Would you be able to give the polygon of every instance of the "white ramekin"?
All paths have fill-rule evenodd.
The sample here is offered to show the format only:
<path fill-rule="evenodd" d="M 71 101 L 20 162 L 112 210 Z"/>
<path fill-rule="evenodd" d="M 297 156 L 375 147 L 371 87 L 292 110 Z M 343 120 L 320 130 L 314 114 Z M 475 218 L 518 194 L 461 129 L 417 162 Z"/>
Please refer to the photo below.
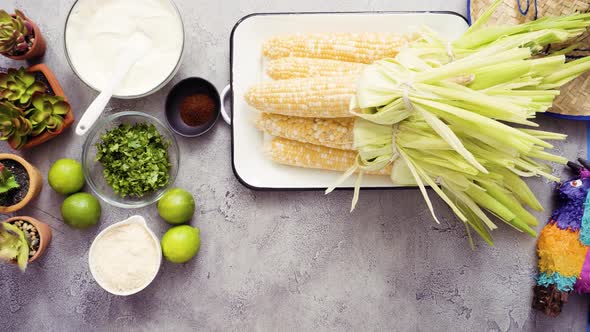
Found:
<path fill-rule="evenodd" d="M 114 295 L 123 296 L 127 296 L 135 294 L 141 291 L 151 284 L 159 272 L 162 260 L 162 252 L 159 239 L 151 230 L 142 216 L 134 215 L 125 220 L 116 223 L 106 228 L 99 233 L 94 240 L 90 248 L 89 253 L 88 262 L 91 273 L 96 282 L 106 291 Z M 145 228 L 145 229 L 154 241 L 158 254 L 159 252 L 158 261 L 158 268 L 146 284 L 134 289 L 122 292 L 110 288 L 102 282 L 98 276 L 98 274 L 95 270 L 95 265 L 92 259 L 93 255 L 92 255 L 96 242 L 110 230 L 125 224 L 132 224 L 134 223 L 138 224 Z"/>

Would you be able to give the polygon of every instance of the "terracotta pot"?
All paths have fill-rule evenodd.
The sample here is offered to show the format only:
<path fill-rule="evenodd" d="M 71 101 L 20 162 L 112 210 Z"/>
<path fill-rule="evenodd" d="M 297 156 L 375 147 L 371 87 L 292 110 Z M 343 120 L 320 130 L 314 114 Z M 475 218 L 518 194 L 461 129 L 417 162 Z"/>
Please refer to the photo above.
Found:
<path fill-rule="evenodd" d="M 18 56 L 13 56 L 3 53 L 1 54 L 7 57 L 14 60 L 26 60 L 34 58 L 42 57 L 45 53 L 46 49 L 46 42 L 40 30 L 36 24 L 30 18 L 26 17 L 27 20 L 31 25 L 33 29 L 35 39 L 32 46 L 25 54 Z M 14 13 L 12 16 L 15 17 Z"/>
<path fill-rule="evenodd" d="M 64 130 L 72 126 L 75 120 L 71 106 L 64 118 L 63 126 L 61 130 L 53 133 L 46 131 L 39 135 L 38 136 L 30 137 L 26 144 L 23 145 L 19 150 L 28 149 L 46 142 L 58 135 Z M 44 64 L 38 64 L 28 68 L 27 71 L 32 73 L 41 72 L 45 76 L 56 96 L 62 96 L 66 101 L 68 100 L 59 82 L 51 70 Z M 9 141 L 11 147 L 16 150 L 16 146 Z"/>
<path fill-rule="evenodd" d="M 34 218 L 26 216 L 16 216 L 18 217 L 13 217 L 6 220 L 3 222 L 11 223 L 19 220 L 23 220 L 33 225 L 37 229 L 39 236 L 39 247 L 36 253 L 30 258 L 29 258 L 28 262 L 31 263 L 43 255 L 48 246 L 51 241 L 52 237 L 52 231 L 50 227 L 46 224 Z"/>
<path fill-rule="evenodd" d="M 21 157 L 13 154 L 0 153 L 0 161 L 9 159 L 17 162 L 23 166 L 27 171 L 29 178 L 29 189 L 23 200 L 16 204 L 11 206 L 0 206 L 0 214 L 6 214 L 15 212 L 23 208 L 32 200 L 39 195 L 42 189 L 43 184 L 43 180 L 41 174 L 37 168 L 33 166 Z"/>

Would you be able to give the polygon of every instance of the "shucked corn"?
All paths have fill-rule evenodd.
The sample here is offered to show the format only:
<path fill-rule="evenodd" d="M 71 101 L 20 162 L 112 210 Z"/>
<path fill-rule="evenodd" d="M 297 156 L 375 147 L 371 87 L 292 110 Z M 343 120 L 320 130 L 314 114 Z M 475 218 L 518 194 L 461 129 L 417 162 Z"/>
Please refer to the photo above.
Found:
<path fill-rule="evenodd" d="M 274 38 L 263 44 L 263 54 L 271 60 L 267 69 L 268 76 L 278 81 L 260 83 L 250 89 L 245 96 L 246 101 L 256 109 L 274 114 L 263 113 L 256 124 L 260 129 L 276 137 L 271 141 L 269 151 L 271 159 L 278 163 L 300 167 L 340 171 L 348 170 L 356 161 L 357 153 L 352 149 L 354 121 L 349 110 L 350 102 L 355 93 L 358 74 L 364 69 L 364 65 L 383 58 L 394 57 L 401 47 L 414 40 L 415 36 L 390 33 L 329 33 L 325 34 L 292 35 Z M 391 171 L 391 165 L 373 174 L 388 175 Z"/>
<path fill-rule="evenodd" d="M 412 34 L 407 35 L 395 33 L 316 33 L 314 34 L 298 34 L 279 36 L 266 41 L 263 45 L 263 55 L 271 59 L 291 56 L 298 57 L 320 58 L 365 63 L 371 63 L 377 60 L 389 57 L 393 57 L 398 53 L 398 49 L 417 38 Z"/>
<path fill-rule="evenodd" d="M 305 78 L 273 81 L 258 83 L 247 91 L 245 98 L 249 105 L 261 111 L 292 116 L 329 118 L 346 117 L 352 116 L 349 110 L 351 100 L 355 93 L 357 76 Z"/>
<path fill-rule="evenodd" d="M 338 171 L 344 171 L 350 168 L 354 164 L 357 154 L 355 151 L 337 149 L 300 142 L 278 137 L 272 140 L 270 144 L 270 158 L 275 162 L 286 165 L 299 167 Z M 373 174 L 386 175 L 391 173 L 391 165 L 376 172 L 371 172 L 367 174 Z"/>
<path fill-rule="evenodd" d="M 301 142 L 346 150 L 353 150 L 353 138 L 354 118 L 338 118 L 330 119 L 312 118 L 292 117 L 276 114 L 262 113 L 256 124 L 259 129 L 271 135 L 285 138 Z"/>
<path fill-rule="evenodd" d="M 267 73 L 271 78 L 276 80 L 311 77 L 326 76 L 336 76 L 359 75 L 367 65 L 360 63 L 326 59 L 293 57 L 285 57 L 272 60 L 268 63 L 267 69 Z"/>

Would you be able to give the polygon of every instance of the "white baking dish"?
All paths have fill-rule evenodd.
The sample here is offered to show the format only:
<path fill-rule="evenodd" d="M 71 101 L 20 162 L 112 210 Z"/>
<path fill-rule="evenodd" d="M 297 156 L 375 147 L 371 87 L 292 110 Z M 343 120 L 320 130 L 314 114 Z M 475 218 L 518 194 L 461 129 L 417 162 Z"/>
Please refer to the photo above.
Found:
<path fill-rule="evenodd" d="M 460 15 L 450 12 L 366 12 L 362 13 L 295 13 L 253 14 L 240 19 L 232 31 L 230 45 L 232 104 L 232 160 L 234 173 L 241 183 L 250 188 L 260 190 L 290 190 L 323 189 L 333 184 L 339 176 L 338 172 L 298 168 L 276 164 L 265 155 L 264 146 L 265 136 L 255 128 L 254 122 L 258 113 L 246 104 L 243 97 L 248 88 L 258 82 L 269 79 L 264 73 L 265 62 L 260 51 L 264 41 L 276 35 L 294 33 L 325 32 L 407 32 L 414 31 L 425 25 L 436 31 L 444 38 L 452 40 L 460 36 L 468 27 L 467 21 Z M 363 181 L 363 188 L 395 188 L 387 176 L 364 176 Z M 354 185 L 354 178 L 350 178 L 342 187 L 351 189 Z"/>

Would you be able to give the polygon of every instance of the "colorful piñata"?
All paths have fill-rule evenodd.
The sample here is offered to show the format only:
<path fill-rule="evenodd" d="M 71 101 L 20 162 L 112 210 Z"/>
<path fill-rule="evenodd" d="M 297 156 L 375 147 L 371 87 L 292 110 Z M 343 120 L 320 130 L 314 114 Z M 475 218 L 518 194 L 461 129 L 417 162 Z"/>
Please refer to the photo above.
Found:
<path fill-rule="evenodd" d="M 551 316 L 559 315 L 563 303 L 567 301 L 568 294 L 572 292 L 583 293 L 590 293 L 590 258 L 588 254 L 588 247 L 590 243 L 590 196 L 588 192 L 590 188 L 590 162 L 580 159 L 582 166 L 571 162 L 567 164 L 578 173 L 577 177 L 561 184 L 558 189 L 558 206 L 552 214 L 551 218 L 540 234 L 537 247 L 539 259 L 538 263 L 539 273 L 534 291 L 533 307 Z"/>

